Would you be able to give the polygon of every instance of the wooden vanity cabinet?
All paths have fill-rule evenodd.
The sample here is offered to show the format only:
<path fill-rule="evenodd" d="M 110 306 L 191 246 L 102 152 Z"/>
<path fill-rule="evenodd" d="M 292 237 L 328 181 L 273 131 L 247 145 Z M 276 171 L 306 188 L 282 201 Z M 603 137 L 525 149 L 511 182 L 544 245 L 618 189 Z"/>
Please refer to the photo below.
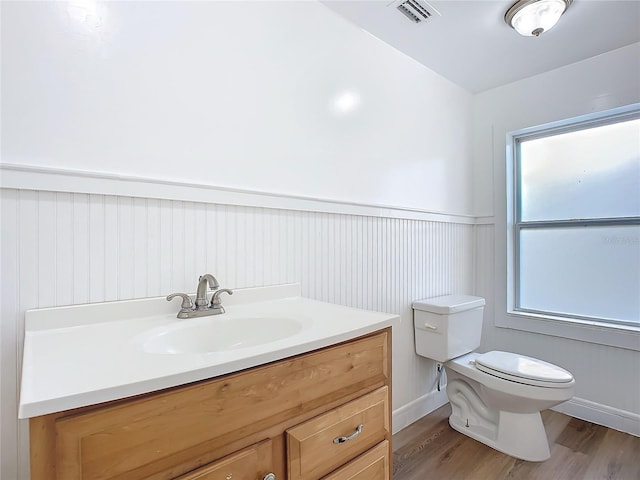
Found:
<path fill-rule="evenodd" d="M 277 480 L 288 478 L 292 480 L 347 479 L 388 480 L 391 475 L 390 386 L 391 357 L 391 332 L 390 328 L 347 342 L 232 374 L 131 398 L 33 418 L 30 422 L 32 480 L 171 480 L 261 480 L 271 472 Z M 383 472 L 362 477 L 358 471 Z M 344 477 L 336 476 L 342 468 L 347 469 Z M 333 439 L 351 437 L 336 444 Z M 352 436 L 361 424 L 361 433 Z"/>

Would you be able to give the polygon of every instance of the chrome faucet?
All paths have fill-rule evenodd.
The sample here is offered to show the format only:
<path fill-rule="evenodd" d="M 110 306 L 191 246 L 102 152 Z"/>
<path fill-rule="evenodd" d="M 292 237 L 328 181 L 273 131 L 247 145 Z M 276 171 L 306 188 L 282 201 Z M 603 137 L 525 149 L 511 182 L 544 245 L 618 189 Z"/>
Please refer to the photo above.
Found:
<path fill-rule="evenodd" d="M 184 319 L 226 313 L 219 298 L 222 293 L 234 294 L 231 289 L 219 289 L 220 286 L 216 278 L 210 274 L 206 274 L 199 277 L 196 295 L 195 303 L 193 303 L 191 297 L 184 293 L 175 293 L 171 294 L 166 297 L 167 301 L 171 301 L 176 297 L 181 297 L 182 301 L 181 308 L 177 315 L 177 318 Z M 210 304 L 207 298 L 207 287 L 214 291 Z"/>
<path fill-rule="evenodd" d="M 195 308 L 199 310 L 203 310 L 207 308 L 208 304 L 207 295 L 207 283 L 211 290 L 215 290 L 219 288 L 219 284 L 216 278 L 210 274 L 206 274 L 199 277 L 199 281 L 196 294 Z"/>

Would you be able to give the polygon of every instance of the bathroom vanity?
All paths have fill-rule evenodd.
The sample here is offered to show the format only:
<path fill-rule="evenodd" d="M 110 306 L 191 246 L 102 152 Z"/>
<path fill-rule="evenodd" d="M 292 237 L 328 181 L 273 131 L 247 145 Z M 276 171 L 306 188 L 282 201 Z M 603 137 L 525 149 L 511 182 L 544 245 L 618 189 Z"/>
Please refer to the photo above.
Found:
<path fill-rule="evenodd" d="M 202 334 L 202 330 L 175 318 L 175 314 L 153 312 L 145 317 L 139 314 L 167 306 L 146 298 L 147 305 L 129 305 L 129 319 L 108 320 L 127 301 L 102 305 L 113 311 L 87 315 L 90 305 L 64 308 L 86 310 L 64 314 L 57 309 L 35 310 L 28 315 L 21 407 L 21 416 L 30 418 L 31 480 L 130 479 L 233 480 L 391 479 L 391 328 L 396 316 L 347 308 L 298 297 L 296 285 L 239 291 L 227 308 L 228 317 L 212 320 L 214 328 L 222 321 L 260 318 L 265 322 L 281 318 L 302 319 L 299 331 L 288 327 L 286 337 L 255 344 L 208 351 L 208 343 L 186 344 L 184 328 Z M 110 344 L 128 329 L 120 352 L 111 352 L 111 367 L 101 364 L 107 360 L 98 336 L 93 358 L 87 335 L 102 335 L 103 343 Z M 58 342 L 59 357 L 38 362 L 38 348 Z M 35 376 L 59 371 L 60 367 L 71 369 L 41 383 Z M 74 376 L 92 371 L 103 379 L 75 380 Z M 70 317 L 94 318 L 94 323 L 79 325 Z M 109 336 L 104 333 L 111 327 L 120 333 Z M 85 355 L 85 364 L 73 366 L 80 358 Z M 77 335 L 86 337 L 79 345 Z"/>

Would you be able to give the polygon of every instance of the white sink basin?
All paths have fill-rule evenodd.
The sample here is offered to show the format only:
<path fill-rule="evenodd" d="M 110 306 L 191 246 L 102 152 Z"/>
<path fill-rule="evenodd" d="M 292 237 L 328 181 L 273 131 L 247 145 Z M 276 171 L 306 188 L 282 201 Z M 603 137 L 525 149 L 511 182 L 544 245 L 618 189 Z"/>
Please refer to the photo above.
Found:
<path fill-rule="evenodd" d="M 301 321 L 289 318 L 261 316 L 253 317 L 233 317 L 211 316 L 184 320 L 179 324 L 153 331 L 143 344 L 143 350 L 148 353 L 165 354 L 190 354 L 219 352 L 242 349 L 267 344 L 293 336 L 300 332 L 304 325 Z"/>

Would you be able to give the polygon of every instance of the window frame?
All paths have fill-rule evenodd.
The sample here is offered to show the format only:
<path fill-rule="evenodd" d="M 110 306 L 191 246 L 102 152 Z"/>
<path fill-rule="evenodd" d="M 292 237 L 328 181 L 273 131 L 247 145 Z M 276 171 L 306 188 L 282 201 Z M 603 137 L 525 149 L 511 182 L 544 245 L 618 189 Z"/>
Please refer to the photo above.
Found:
<path fill-rule="evenodd" d="M 507 249 L 506 316 L 500 319 L 496 318 L 496 326 L 552 335 L 615 346 L 640 351 L 640 327 L 638 323 L 523 308 L 518 305 L 520 294 L 519 261 L 519 240 L 522 229 L 596 226 L 609 226 L 636 225 L 640 224 L 640 217 L 630 217 L 557 220 L 536 220 L 522 221 L 521 215 L 522 209 L 520 190 L 520 161 L 519 148 L 522 141 L 551 136 L 640 118 L 640 103 L 627 106 L 507 133 L 506 144 L 506 217 Z"/>

